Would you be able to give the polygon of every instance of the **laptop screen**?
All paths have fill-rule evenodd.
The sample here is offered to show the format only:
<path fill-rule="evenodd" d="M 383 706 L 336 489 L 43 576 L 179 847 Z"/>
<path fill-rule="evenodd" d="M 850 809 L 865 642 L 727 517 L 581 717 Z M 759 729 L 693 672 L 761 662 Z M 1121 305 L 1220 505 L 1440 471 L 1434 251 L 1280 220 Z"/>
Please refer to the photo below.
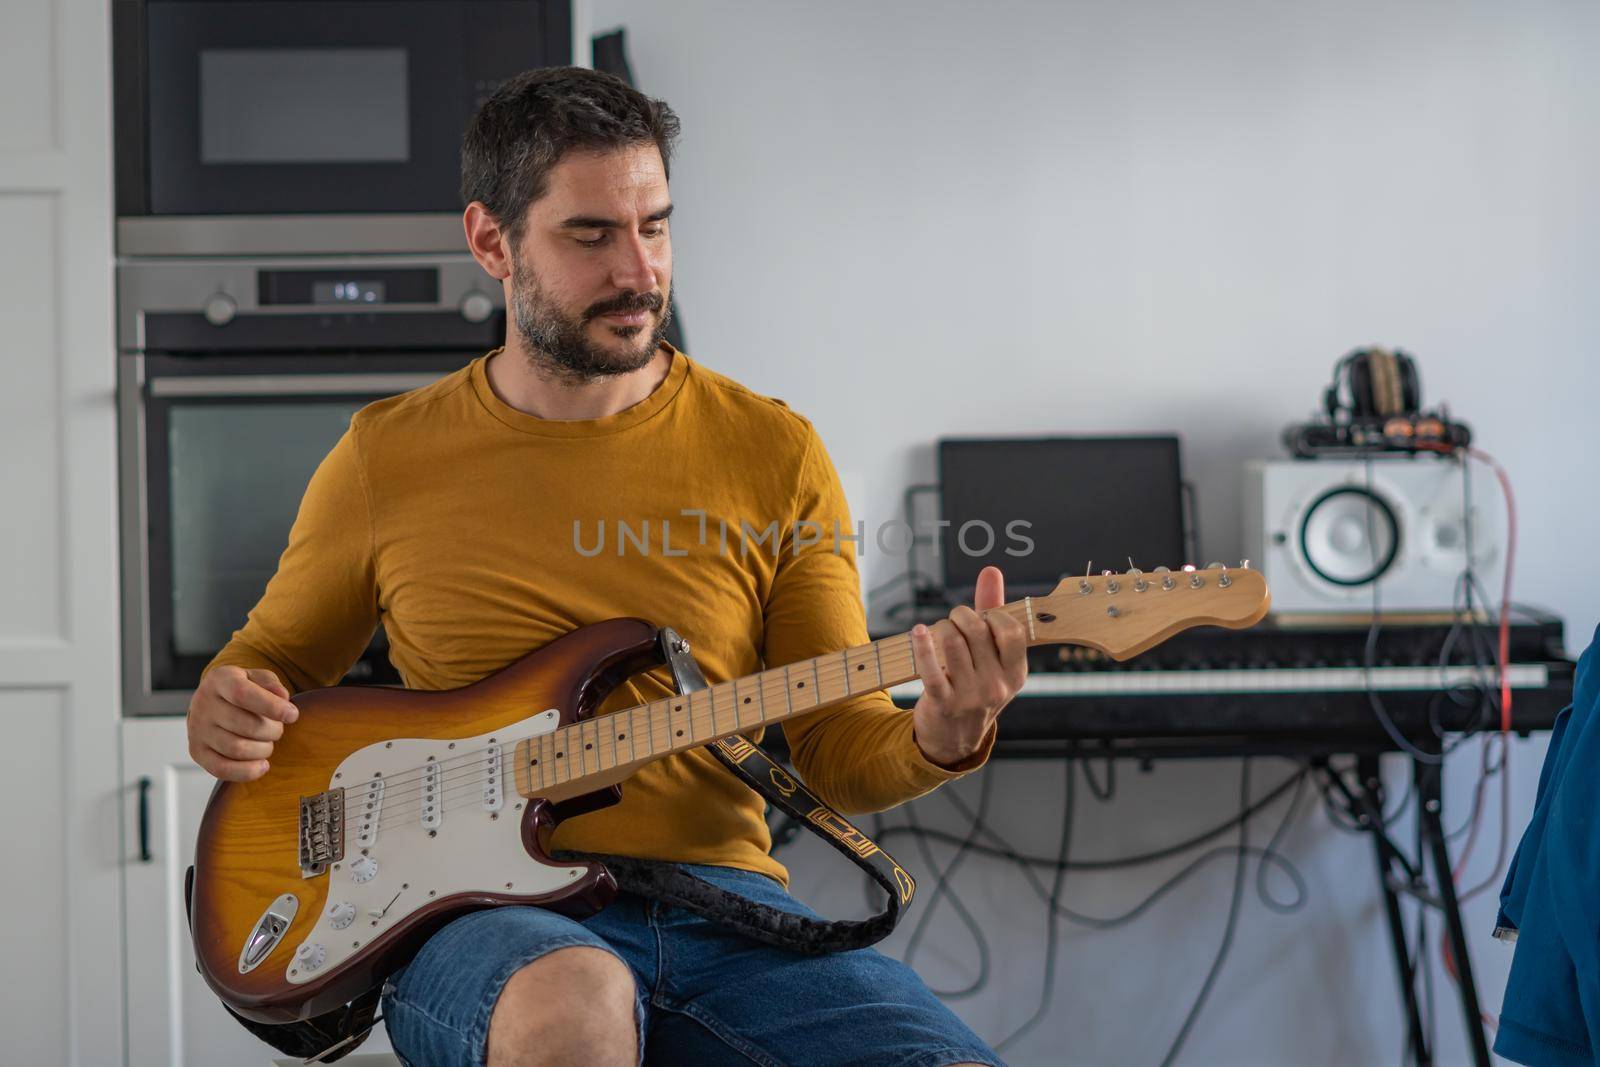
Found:
<path fill-rule="evenodd" d="M 1127 571 L 1130 562 L 1147 572 L 1162 564 L 1177 569 L 1185 560 L 1179 439 L 1174 436 L 944 439 L 937 444 L 943 525 L 938 542 L 946 591 L 965 597 L 984 566 L 994 564 L 1007 576 L 1007 598 L 1049 592 L 1065 574 L 1081 575 L 1092 562 L 1092 570 Z"/>

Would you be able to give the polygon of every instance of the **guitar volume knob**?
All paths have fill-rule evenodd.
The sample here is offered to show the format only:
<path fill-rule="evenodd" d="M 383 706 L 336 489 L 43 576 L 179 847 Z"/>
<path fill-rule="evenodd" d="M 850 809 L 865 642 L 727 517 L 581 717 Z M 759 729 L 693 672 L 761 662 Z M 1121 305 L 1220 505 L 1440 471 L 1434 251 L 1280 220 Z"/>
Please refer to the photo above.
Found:
<path fill-rule="evenodd" d="M 326 913 L 330 924 L 333 929 L 340 930 L 347 928 L 353 922 L 356 912 L 355 906 L 351 903 L 346 901 L 339 901 L 330 905 Z"/>
<path fill-rule="evenodd" d="M 303 944 L 296 950 L 295 961 L 300 968 L 308 972 L 316 970 L 322 966 L 326 959 L 326 949 L 321 943 L 308 942 Z"/>
<path fill-rule="evenodd" d="M 350 864 L 350 871 L 353 881 L 358 884 L 366 883 L 376 876 L 378 869 L 378 863 L 370 856 L 361 856 Z"/>

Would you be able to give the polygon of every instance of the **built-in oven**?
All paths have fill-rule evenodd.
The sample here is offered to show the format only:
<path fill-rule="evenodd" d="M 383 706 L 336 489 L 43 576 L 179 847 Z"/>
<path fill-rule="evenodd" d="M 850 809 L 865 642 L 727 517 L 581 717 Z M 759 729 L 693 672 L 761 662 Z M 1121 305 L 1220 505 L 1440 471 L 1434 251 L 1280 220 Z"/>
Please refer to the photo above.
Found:
<path fill-rule="evenodd" d="M 127 714 L 168 714 L 185 710 L 201 671 L 245 619 L 274 572 L 306 485 L 315 468 L 363 404 L 430 383 L 503 342 L 505 327 L 501 296 L 470 257 L 408 260 L 390 257 L 264 261 L 235 260 L 127 263 L 119 266 L 119 365 L 124 707 Z M 396 682 L 380 628 L 345 680 L 363 683 Z"/>
<path fill-rule="evenodd" d="M 460 141 L 474 110 L 505 80 L 524 69 L 571 63 L 573 30 L 570 0 L 113 0 L 114 113 L 119 251 L 125 255 L 250 254 L 464 250 L 458 189 Z"/>

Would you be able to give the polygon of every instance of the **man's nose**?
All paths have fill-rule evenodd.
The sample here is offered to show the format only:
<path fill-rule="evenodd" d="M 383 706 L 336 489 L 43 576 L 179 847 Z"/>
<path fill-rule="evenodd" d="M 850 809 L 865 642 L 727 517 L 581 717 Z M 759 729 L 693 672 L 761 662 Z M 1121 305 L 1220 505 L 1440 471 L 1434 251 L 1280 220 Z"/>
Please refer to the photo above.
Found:
<path fill-rule="evenodd" d="M 656 288 L 655 258 L 650 245 L 636 232 L 615 243 L 616 257 L 612 264 L 611 282 L 618 288 L 638 292 L 650 292 Z"/>

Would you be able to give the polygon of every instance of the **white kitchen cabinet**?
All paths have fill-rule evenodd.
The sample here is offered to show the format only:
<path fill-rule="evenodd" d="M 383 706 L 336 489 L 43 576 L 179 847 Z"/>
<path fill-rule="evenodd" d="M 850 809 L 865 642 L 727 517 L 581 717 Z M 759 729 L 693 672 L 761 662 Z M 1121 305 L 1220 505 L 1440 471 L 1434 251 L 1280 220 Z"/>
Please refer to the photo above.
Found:
<path fill-rule="evenodd" d="M 122 725 L 124 910 L 126 935 L 127 1061 L 129 1067 L 212 1067 L 218 1065 L 265 1066 L 280 1056 L 228 1016 L 195 967 L 184 910 L 184 875 L 193 858 L 197 828 L 215 781 L 189 759 L 183 718 L 126 719 Z M 387 1052 L 390 1046 L 381 1024 L 359 1051 L 363 1054 Z M 141 842 L 140 822 L 141 790 L 148 831 Z"/>

